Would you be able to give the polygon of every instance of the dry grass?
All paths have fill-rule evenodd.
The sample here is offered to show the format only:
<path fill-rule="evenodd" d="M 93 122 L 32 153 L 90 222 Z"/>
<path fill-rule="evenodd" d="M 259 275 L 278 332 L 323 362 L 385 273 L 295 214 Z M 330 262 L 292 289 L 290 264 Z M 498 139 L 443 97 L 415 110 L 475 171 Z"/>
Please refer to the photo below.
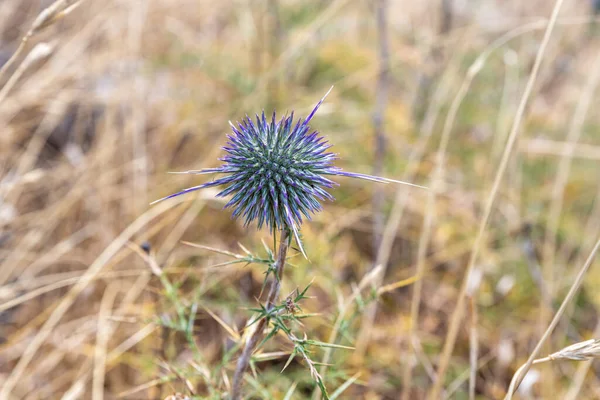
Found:
<path fill-rule="evenodd" d="M 264 275 L 262 265 L 230 263 L 252 254 L 263 258 L 273 238 L 231 219 L 212 190 L 150 206 L 150 202 L 198 180 L 166 172 L 214 166 L 228 130 L 227 121 L 272 108 L 304 114 L 331 85 L 335 86 L 313 123 L 334 145 L 344 169 L 368 173 L 380 168 L 383 176 L 430 186 L 430 193 L 387 184 L 374 198 L 374 186 L 346 179 L 333 193 L 338 199 L 301 229 L 310 261 L 293 256 L 281 289 L 283 295 L 312 283 L 301 311 L 308 315 L 296 335 L 357 350 L 316 347 L 310 362 L 298 357 L 281 372 L 292 349 L 286 335 L 278 335 L 256 354 L 244 382 L 248 398 L 315 399 L 321 395 L 311 376 L 321 376 L 332 398 L 397 399 L 445 398 L 502 399 L 534 363 L 535 367 L 516 395 L 565 398 L 596 398 L 599 378 L 590 364 L 597 354 L 599 326 L 598 266 L 591 254 L 600 234 L 600 190 L 597 165 L 600 158 L 600 117 L 592 111 L 598 102 L 598 28 L 591 25 L 588 5 L 565 0 L 544 52 L 540 49 L 554 2 L 468 2 L 430 0 L 422 2 L 280 1 L 243 2 L 191 0 L 0 1 L 0 297 L 0 400 L 49 398 L 144 399 L 222 398 L 231 391 L 233 372 Z M 537 353 L 553 355 L 536 360 Z"/>

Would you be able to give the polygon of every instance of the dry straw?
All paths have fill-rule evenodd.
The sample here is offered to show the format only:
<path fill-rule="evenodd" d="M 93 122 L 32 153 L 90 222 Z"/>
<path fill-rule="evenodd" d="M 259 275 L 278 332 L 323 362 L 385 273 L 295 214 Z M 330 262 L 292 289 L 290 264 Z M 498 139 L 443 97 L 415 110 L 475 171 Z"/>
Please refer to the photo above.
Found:
<path fill-rule="evenodd" d="M 546 362 L 555 361 L 566 360 L 583 361 L 595 359 L 600 357 L 600 339 L 591 339 L 586 341 L 580 342 L 566 347 L 546 357 L 534 360 L 531 364 L 538 364 Z M 528 364 L 525 364 L 519 368 L 512 379 L 506 399 L 506 400 L 510 400 L 516 388 L 518 380 L 516 378 L 522 375 Z"/>
<path fill-rule="evenodd" d="M 507 394 L 504 400 L 510 400 L 514 392 L 521 382 L 528 370 L 533 364 L 551 360 L 550 358 L 546 359 L 542 359 L 542 361 L 534 359 L 558 323 L 568 305 L 575 296 L 582 284 L 585 276 L 595 258 L 596 254 L 600 247 L 600 238 L 595 245 L 583 266 L 581 268 L 575 280 L 557 312 L 555 314 L 552 320 L 541 338 L 529 357 L 526 363 L 515 373 Z M 553 355 L 554 359 L 558 359 L 555 352 Z"/>

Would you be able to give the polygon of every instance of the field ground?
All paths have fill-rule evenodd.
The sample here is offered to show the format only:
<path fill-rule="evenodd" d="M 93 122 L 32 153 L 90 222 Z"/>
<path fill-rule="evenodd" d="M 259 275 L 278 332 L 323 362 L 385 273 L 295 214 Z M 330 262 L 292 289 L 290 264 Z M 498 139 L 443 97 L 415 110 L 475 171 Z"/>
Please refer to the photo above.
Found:
<path fill-rule="evenodd" d="M 234 219 L 211 188 L 150 206 L 151 201 L 212 178 L 202 175 L 171 175 L 167 172 L 217 167 L 231 122 L 262 112 L 306 116 L 332 85 L 333 90 L 310 124 L 330 140 L 344 170 L 384 176 L 427 186 L 433 190 L 339 178 L 332 201 L 301 230 L 308 261 L 292 248 L 280 298 L 310 286 L 297 312 L 303 324 L 291 323 L 296 336 L 318 341 L 310 355 L 332 399 L 425 399 L 427 394 L 452 399 L 503 399 L 515 372 L 533 352 L 600 236 L 600 102 L 600 32 L 588 1 L 564 0 L 537 73 L 531 78 L 555 2 L 474 0 L 374 1 L 261 0 L 251 1 L 160 0 L 57 1 L 58 11 L 37 27 L 36 18 L 52 1 L 4 0 L 0 7 L 0 229 L 0 399 L 165 399 L 179 391 L 181 398 L 227 399 L 246 324 L 257 312 L 266 265 L 229 262 L 237 258 L 210 248 L 264 259 L 273 244 L 272 234 Z M 248 399 L 316 399 L 322 396 L 306 361 L 298 356 L 282 371 L 294 346 L 281 331 L 257 352 L 243 388 Z M 549 399 L 600 399 L 600 372 L 593 362 L 561 360 L 534 365 L 514 397 Z M 571 344 L 599 336 L 600 265 L 595 261 L 536 357 L 544 357 Z"/>

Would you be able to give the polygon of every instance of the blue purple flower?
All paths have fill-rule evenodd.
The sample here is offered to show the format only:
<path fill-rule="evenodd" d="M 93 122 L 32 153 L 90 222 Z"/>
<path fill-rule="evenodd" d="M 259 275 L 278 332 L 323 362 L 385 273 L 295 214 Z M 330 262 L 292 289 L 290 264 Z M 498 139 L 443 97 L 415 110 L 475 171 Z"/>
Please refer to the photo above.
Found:
<path fill-rule="evenodd" d="M 228 142 L 223 149 L 227 155 L 219 159 L 224 163 L 215 168 L 181 172 L 191 174 L 224 174 L 219 178 L 200 185 L 188 188 L 168 196 L 153 203 L 201 189 L 216 186 L 224 186 L 218 197 L 232 196 L 224 208 L 233 208 L 233 217 L 243 217 L 246 225 L 256 220 L 258 229 L 265 225 L 271 230 L 291 229 L 302 251 L 298 232 L 304 218 L 311 219 L 311 215 L 322 210 L 322 201 L 335 199 L 326 191 L 338 185 L 329 176 L 340 176 L 364 179 L 380 183 L 401 182 L 363 174 L 346 172 L 332 164 L 337 155 L 327 151 L 332 146 L 316 131 L 311 131 L 309 124 L 328 93 L 318 103 L 306 119 L 299 119 L 294 123 L 294 113 L 277 121 L 275 111 L 269 121 L 265 116 L 264 112 L 253 121 L 248 115 L 237 127 L 230 122 L 233 134 L 228 135 Z"/>

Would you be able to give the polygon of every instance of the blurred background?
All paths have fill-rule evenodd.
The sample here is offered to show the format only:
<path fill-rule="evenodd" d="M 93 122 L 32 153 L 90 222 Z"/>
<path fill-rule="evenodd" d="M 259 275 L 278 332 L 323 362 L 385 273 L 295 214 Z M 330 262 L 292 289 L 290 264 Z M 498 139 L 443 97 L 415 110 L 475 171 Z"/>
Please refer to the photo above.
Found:
<path fill-rule="evenodd" d="M 181 243 L 185 241 L 239 254 L 265 257 L 272 240 L 268 231 L 242 226 L 210 189 L 151 206 L 150 201 L 212 178 L 167 173 L 216 166 L 229 129 L 228 123 L 262 111 L 306 116 L 331 86 L 335 86 L 311 124 L 332 142 L 344 170 L 388 177 L 433 187 L 434 191 L 341 178 L 332 193 L 337 199 L 301 228 L 309 261 L 296 254 L 283 282 L 282 298 L 312 283 L 301 311 L 313 315 L 295 328 L 298 335 L 355 349 L 314 348 L 312 356 L 330 394 L 349 399 L 424 399 L 437 377 L 451 319 L 460 298 L 467 300 L 442 378 L 440 399 L 503 399 L 513 373 L 530 355 L 600 234 L 600 129 L 599 102 L 600 40 L 593 1 L 564 1 L 512 147 L 506 144 L 554 3 L 549 1 L 439 0 L 252 0 L 121 0 L 91 1 L 4 0 L 0 1 L 0 361 L 0 381 L 5 399 L 165 399 L 179 391 L 181 398 L 227 398 L 243 327 L 257 306 L 265 271 L 264 265 L 228 264 L 232 256 Z M 305 362 L 298 357 L 281 373 L 293 346 L 279 335 L 260 350 L 245 385 L 247 399 L 316 399 L 321 396 Z M 598 364 L 569 361 L 536 365 L 520 387 L 519 398 L 600 398 Z M 600 273 L 596 262 L 540 356 L 597 335 Z M 508 162 L 479 246 L 474 244 L 504 151 Z M 174 325 L 181 310 L 188 315 L 190 337 Z M 171 287 L 151 272 L 162 269 Z"/>

